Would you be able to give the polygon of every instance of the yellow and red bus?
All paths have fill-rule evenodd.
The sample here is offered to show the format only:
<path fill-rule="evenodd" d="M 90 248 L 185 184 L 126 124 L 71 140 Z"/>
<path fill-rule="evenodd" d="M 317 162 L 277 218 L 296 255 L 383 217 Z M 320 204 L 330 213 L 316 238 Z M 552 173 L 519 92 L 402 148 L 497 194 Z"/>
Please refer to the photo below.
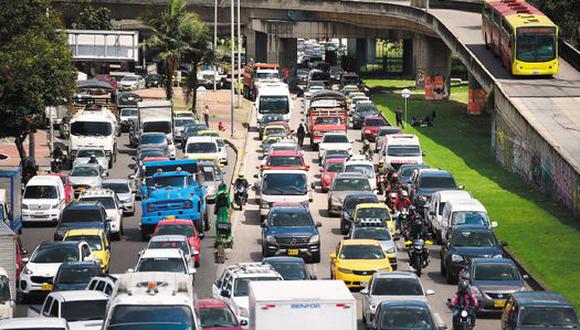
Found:
<path fill-rule="evenodd" d="M 522 0 L 485 0 L 482 15 L 483 19 L 482 30 L 486 47 L 491 49 L 500 59 L 505 68 L 515 76 L 553 76 L 557 74 L 559 65 L 558 60 L 558 27 L 546 16 L 536 8 Z"/>

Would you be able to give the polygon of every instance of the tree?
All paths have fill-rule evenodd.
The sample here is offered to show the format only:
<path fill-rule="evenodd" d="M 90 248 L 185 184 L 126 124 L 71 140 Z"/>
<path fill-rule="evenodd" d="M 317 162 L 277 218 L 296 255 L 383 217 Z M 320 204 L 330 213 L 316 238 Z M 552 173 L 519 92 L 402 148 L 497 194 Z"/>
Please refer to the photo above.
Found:
<path fill-rule="evenodd" d="M 49 0 L 30 0 L 22 1 L 0 0 L 0 5 L 3 9 L 0 13 L 0 119 L 0 137 L 13 137 L 21 159 L 27 155 L 22 145 L 29 133 L 35 131 L 46 106 L 61 104 L 63 100 L 72 96 L 75 86 L 76 71 L 72 63 L 70 50 L 65 36 L 62 31 L 63 27 L 61 20 L 51 8 Z"/>
<path fill-rule="evenodd" d="M 111 15 L 111 10 L 105 7 L 100 7 L 96 8 L 86 2 L 82 4 L 82 9 L 80 13 L 74 17 L 71 25 L 73 29 L 100 30 L 112 30 Z"/>
<path fill-rule="evenodd" d="M 163 72 L 166 89 L 166 97 L 169 101 L 173 96 L 173 76 L 182 60 L 186 56 L 192 59 L 197 52 L 193 49 L 196 49 L 198 40 L 197 38 L 203 35 L 198 16 L 187 8 L 188 0 L 169 0 L 167 7 L 160 13 L 156 12 L 149 15 L 145 19 L 146 25 L 150 28 L 151 35 L 144 43 L 148 50 L 155 54 L 156 59 L 162 62 L 164 68 Z"/>
<path fill-rule="evenodd" d="M 580 1 L 576 0 L 534 0 L 529 1 L 550 18 L 553 22 L 559 26 L 561 38 L 569 42 L 576 47 L 580 46 Z"/>

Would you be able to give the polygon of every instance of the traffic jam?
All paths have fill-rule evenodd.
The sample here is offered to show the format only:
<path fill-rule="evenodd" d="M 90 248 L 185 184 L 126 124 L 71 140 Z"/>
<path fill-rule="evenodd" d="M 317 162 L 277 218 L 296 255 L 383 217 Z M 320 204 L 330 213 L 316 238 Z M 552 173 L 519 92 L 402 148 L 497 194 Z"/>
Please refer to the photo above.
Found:
<path fill-rule="evenodd" d="M 499 224 L 489 217 L 485 207 L 445 169 L 431 168 L 419 138 L 388 122 L 358 75 L 332 67 L 321 61 L 299 63 L 300 92 L 291 93 L 277 64 L 251 63 L 244 68 L 243 96 L 252 102 L 251 120 L 244 152 L 237 151 L 238 161 L 224 134 L 214 131 L 190 112 L 174 109 L 173 102 L 142 98 L 137 91 L 121 91 L 101 79 L 77 81 L 77 97 L 60 120 L 50 172 L 26 167 L 0 168 L 3 222 L 0 226 L 0 329 L 156 329 L 170 330 L 203 329 L 426 329 L 511 329 L 578 328 L 578 319 L 573 305 L 557 293 L 533 291 L 527 281 L 529 276 L 503 251 L 506 243 L 498 239 L 493 231 Z M 26 251 L 23 244 L 33 234 L 43 233 L 32 250 Z M 130 77 L 140 90 L 142 77 Z"/>

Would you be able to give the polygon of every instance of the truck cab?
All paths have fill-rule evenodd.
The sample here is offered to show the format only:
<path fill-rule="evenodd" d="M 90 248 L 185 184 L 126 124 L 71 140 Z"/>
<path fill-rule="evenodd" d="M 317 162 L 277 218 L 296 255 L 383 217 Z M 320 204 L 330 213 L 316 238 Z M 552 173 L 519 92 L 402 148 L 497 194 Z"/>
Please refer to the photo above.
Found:
<path fill-rule="evenodd" d="M 318 145 L 325 133 L 339 131 L 347 132 L 347 114 L 346 103 L 344 95 L 340 93 L 332 91 L 321 91 L 311 95 L 306 115 L 307 119 L 306 126 L 311 139 L 311 144 Z"/>
<path fill-rule="evenodd" d="M 148 100 L 137 103 L 138 109 L 137 115 L 138 119 L 135 122 L 136 127 L 133 129 L 135 130 L 133 138 L 136 141 L 140 141 L 140 134 L 152 132 L 158 133 L 164 133 L 166 136 L 170 154 L 175 158 L 175 147 L 174 143 L 172 109 L 173 107 L 171 101 L 152 101 Z"/>
<path fill-rule="evenodd" d="M 419 140 L 417 136 L 410 134 L 394 134 L 392 135 L 388 135 L 379 153 L 380 160 L 384 160 L 385 164 L 389 164 L 396 169 L 401 165 L 407 163 L 412 163 L 423 164 L 423 153 L 422 153 Z"/>
<path fill-rule="evenodd" d="M 277 115 L 281 116 L 282 121 L 290 121 L 292 109 L 292 102 L 290 93 L 287 86 L 274 85 L 276 86 L 264 86 L 258 91 L 255 103 L 257 118 L 257 126 L 260 128 L 264 128 L 262 121 L 265 116 Z"/>
<path fill-rule="evenodd" d="M 72 162 L 78 150 L 84 147 L 93 148 L 102 148 L 105 152 L 106 156 L 109 161 L 108 168 L 112 168 L 113 164 L 116 160 L 117 150 L 117 137 L 118 131 L 117 124 L 117 120 L 115 116 L 109 109 L 103 107 L 96 110 L 83 110 L 75 114 L 70 121 L 70 128 L 69 151 Z"/>

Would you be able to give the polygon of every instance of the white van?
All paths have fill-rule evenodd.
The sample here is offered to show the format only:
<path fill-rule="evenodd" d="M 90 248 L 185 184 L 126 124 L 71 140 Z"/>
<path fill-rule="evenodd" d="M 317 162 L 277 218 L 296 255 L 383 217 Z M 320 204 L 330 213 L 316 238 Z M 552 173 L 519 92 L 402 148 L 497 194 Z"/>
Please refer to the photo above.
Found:
<path fill-rule="evenodd" d="M 63 184 L 61 178 L 57 176 L 36 176 L 30 179 L 26 186 L 22 201 L 22 222 L 50 222 L 57 223 L 60 217 L 61 213 L 65 206 L 65 193 Z"/>
<path fill-rule="evenodd" d="M 490 229 L 498 226 L 497 222 L 490 220 L 484 206 L 476 199 L 471 198 L 469 199 L 453 199 L 447 201 L 442 213 L 441 228 L 441 237 L 445 240 L 454 228 L 464 225 L 483 225 Z"/>
<path fill-rule="evenodd" d="M 261 87 L 258 91 L 255 103 L 257 118 L 257 126 L 260 126 L 263 116 L 276 115 L 281 115 L 284 121 L 290 121 L 292 110 L 292 99 L 288 87 L 284 85 L 278 85 L 268 86 L 266 85 Z"/>
<path fill-rule="evenodd" d="M 423 153 L 421 150 L 420 143 L 418 137 L 412 134 L 394 134 L 392 135 L 388 135 L 384 144 L 382 145 L 379 156 L 385 163 L 390 165 L 397 169 L 401 165 L 407 163 L 412 163 L 423 164 Z"/>
<path fill-rule="evenodd" d="M 118 131 L 116 118 L 114 114 L 106 108 L 98 110 L 83 110 L 74 115 L 70 121 L 70 128 L 69 151 L 72 158 L 76 157 L 77 151 L 83 147 L 100 148 L 104 150 L 109 162 L 109 168 L 112 168 L 113 164 L 116 160 L 117 150 L 117 135 Z"/>
<path fill-rule="evenodd" d="M 472 197 L 470 193 L 466 191 L 462 190 L 445 190 L 441 191 L 438 191 L 433 194 L 430 202 L 426 205 L 424 217 L 427 221 L 427 223 L 431 228 L 439 242 L 442 242 L 442 238 L 441 234 L 442 230 L 442 214 L 447 201 L 455 199 L 471 199 Z"/>
<path fill-rule="evenodd" d="M 312 196 L 307 183 L 307 173 L 302 170 L 263 170 L 257 184 L 258 188 L 256 192 L 260 199 L 259 210 L 260 208 L 260 219 L 264 219 L 268 214 L 273 204 L 282 202 L 293 203 L 302 203 L 307 204 L 312 201 Z M 256 173 L 255 177 L 259 177 Z"/>

